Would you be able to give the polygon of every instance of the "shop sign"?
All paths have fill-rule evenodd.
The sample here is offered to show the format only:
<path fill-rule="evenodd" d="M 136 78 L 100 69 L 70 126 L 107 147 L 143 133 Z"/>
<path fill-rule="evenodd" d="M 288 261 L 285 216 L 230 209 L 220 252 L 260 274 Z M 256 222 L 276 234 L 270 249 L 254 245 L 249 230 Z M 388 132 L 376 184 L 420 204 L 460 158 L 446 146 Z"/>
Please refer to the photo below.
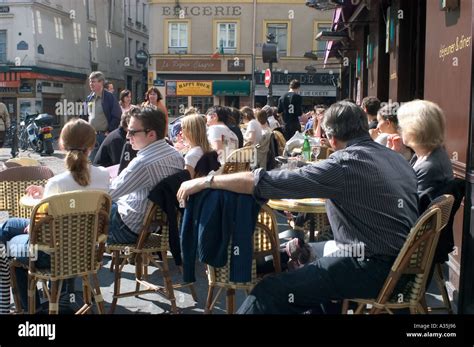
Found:
<path fill-rule="evenodd" d="M 165 85 L 165 81 L 164 81 L 160 79 L 157 79 L 153 81 L 153 86 L 164 87 Z"/>
<path fill-rule="evenodd" d="M 227 61 L 228 69 L 229 72 L 241 72 L 245 71 L 245 60 L 243 59 L 239 59 L 235 58 L 234 60 L 229 60 Z"/>
<path fill-rule="evenodd" d="M 186 71 L 221 72 L 221 60 L 199 59 L 156 59 L 156 71 Z"/>
<path fill-rule="evenodd" d="M 212 81 L 176 81 L 176 95 L 181 96 L 212 96 Z"/>
<path fill-rule="evenodd" d="M 300 73 L 289 73 L 287 74 L 273 71 L 271 77 L 273 85 L 284 85 L 288 86 L 290 82 L 294 79 L 300 80 L 301 85 L 337 86 L 339 75 L 338 73 L 318 73 L 314 74 Z M 261 84 L 263 85 L 265 81 L 265 77 L 264 73 L 258 72 L 255 75 L 256 84 Z"/>
<path fill-rule="evenodd" d="M 185 17 L 192 16 L 206 16 L 210 17 L 219 16 L 235 16 L 237 17 L 242 15 L 242 6 L 185 6 L 181 7 L 173 6 L 163 6 L 162 11 L 162 16 L 181 16 Z"/>
<path fill-rule="evenodd" d="M 19 89 L 19 92 L 22 93 L 32 93 L 33 89 L 32 85 L 29 83 L 22 83 Z"/>

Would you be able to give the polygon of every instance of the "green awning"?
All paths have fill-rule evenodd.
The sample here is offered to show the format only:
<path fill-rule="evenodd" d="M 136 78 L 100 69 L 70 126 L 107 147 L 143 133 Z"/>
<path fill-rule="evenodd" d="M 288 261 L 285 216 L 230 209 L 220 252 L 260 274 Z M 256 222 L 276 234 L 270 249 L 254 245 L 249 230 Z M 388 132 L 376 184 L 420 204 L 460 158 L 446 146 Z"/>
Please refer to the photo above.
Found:
<path fill-rule="evenodd" d="M 218 80 L 213 82 L 213 95 L 218 96 L 249 96 L 251 91 L 251 87 L 250 81 L 246 80 Z"/>

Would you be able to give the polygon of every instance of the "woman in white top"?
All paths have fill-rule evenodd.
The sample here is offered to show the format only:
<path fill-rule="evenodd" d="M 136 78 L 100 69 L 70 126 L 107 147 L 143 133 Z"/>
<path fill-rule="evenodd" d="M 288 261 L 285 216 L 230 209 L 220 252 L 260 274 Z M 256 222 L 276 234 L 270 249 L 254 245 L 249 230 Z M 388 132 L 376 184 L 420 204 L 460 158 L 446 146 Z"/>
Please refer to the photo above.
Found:
<path fill-rule="evenodd" d="M 257 145 L 260 141 L 262 137 L 262 128 L 259 122 L 255 118 L 253 113 L 248 112 L 243 114 L 243 123 L 247 125 L 246 127 L 246 131 L 244 135 L 244 146 Z"/>
<path fill-rule="evenodd" d="M 190 150 L 186 154 L 184 158 L 185 162 L 185 168 L 190 172 L 191 178 L 195 178 L 195 169 L 196 165 L 203 155 L 205 153 L 212 151 L 211 147 L 208 140 L 206 132 L 206 121 L 200 114 L 193 114 L 185 117 L 181 120 L 182 132 L 184 138 L 189 144 Z"/>
<path fill-rule="evenodd" d="M 218 152 L 220 161 L 223 162 L 232 151 L 238 148 L 238 140 L 237 135 L 225 125 L 228 115 L 227 110 L 221 106 L 214 106 L 209 109 L 206 115 L 208 128 L 207 135 L 211 147 Z M 229 153 L 225 153 L 226 150 Z"/>
<path fill-rule="evenodd" d="M 60 193 L 77 190 L 99 190 L 108 191 L 109 183 L 109 175 L 107 169 L 100 167 L 95 167 L 89 164 L 89 155 L 94 147 L 96 139 L 96 134 L 94 128 L 82 119 L 73 119 L 66 124 L 61 131 L 60 140 L 60 144 L 61 148 L 67 151 L 66 158 L 66 166 L 68 171 L 49 179 L 45 187 L 37 186 L 28 186 L 27 191 L 28 195 L 39 199 Z M 28 244 L 29 238 L 28 231 L 29 219 L 19 218 L 11 218 L 0 226 L 0 242 L 7 244 L 11 251 L 28 249 Z M 27 270 L 19 268 L 16 272 L 18 285 L 23 308 L 27 310 Z M 49 266 L 49 256 L 42 252 L 38 253 L 37 265 L 46 267 Z M 21 256 L 15 257 L 20 261 L 28 265 L 28 252 L 22 252 Z M 39 304 L 39 296 L 35 302 Z"/>
<path fill-rule="evenodd" d="M 378 135 L 375 139 L 375 143 L 376 142 L 393 149 L 389 144 L 393 138 L 400 138 L 400 131 L 398 119 L 397 114 L 398 110 L 398 106 L 390 105 L 386 105 L 380 109 L 377 116 L 378 124 L 377 129 Z M 411 150 L 403 144 L 396 150 L 405 157 L 405 159 L 409 161 L 412 158 L 413 154 Z"/>

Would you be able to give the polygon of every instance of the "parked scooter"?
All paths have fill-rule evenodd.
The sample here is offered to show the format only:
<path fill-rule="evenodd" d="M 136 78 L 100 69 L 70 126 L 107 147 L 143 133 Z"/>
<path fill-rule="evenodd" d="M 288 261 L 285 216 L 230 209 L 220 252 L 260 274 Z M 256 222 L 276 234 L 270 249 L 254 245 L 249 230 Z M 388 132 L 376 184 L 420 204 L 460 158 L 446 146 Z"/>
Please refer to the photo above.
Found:
<path fill-rule="evenodd" d="M 20 127 L 18 135 L 19 139 L 19 147 L 23 150 L 27 150 L 29 146 L 38 153 L 49 155 L 54 153 L 53 143 L 52 126 L 54 119 L 51 115 L 45 113 L 43 114 L 37 114 L 27 115 L 25 119 L 20 122 Z"/>

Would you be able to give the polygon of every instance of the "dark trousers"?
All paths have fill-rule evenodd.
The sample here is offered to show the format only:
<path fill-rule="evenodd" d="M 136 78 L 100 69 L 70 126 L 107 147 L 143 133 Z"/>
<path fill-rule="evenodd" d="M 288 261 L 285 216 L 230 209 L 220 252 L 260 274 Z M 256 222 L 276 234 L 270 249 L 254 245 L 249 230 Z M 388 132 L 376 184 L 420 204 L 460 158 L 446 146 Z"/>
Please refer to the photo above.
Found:
<path fill-rule="evenodd" d="M 295 134 L 296 131 L 301 132 L 301 126 L 299 122 L 294 122 L 292 123 L 287 123 L 283 125 L 284 136 L 287 141 L 292 138 Z"/>
<path fill-rule="evenodd" d="M 321 242 L 314 245 L 318 259 L 304 267 L 295 271 L 266 277 L 256 285 L 237 312 L 239 314 L 295 314 L 302 313 L 325 304 L 332 300 L 351 298 L 372 298 L 377 296 L 387 276 L 395 258 L 384 260 L 366 257 L 362 260 L 346 257 L 322 257 L 325 242 Z"/>

